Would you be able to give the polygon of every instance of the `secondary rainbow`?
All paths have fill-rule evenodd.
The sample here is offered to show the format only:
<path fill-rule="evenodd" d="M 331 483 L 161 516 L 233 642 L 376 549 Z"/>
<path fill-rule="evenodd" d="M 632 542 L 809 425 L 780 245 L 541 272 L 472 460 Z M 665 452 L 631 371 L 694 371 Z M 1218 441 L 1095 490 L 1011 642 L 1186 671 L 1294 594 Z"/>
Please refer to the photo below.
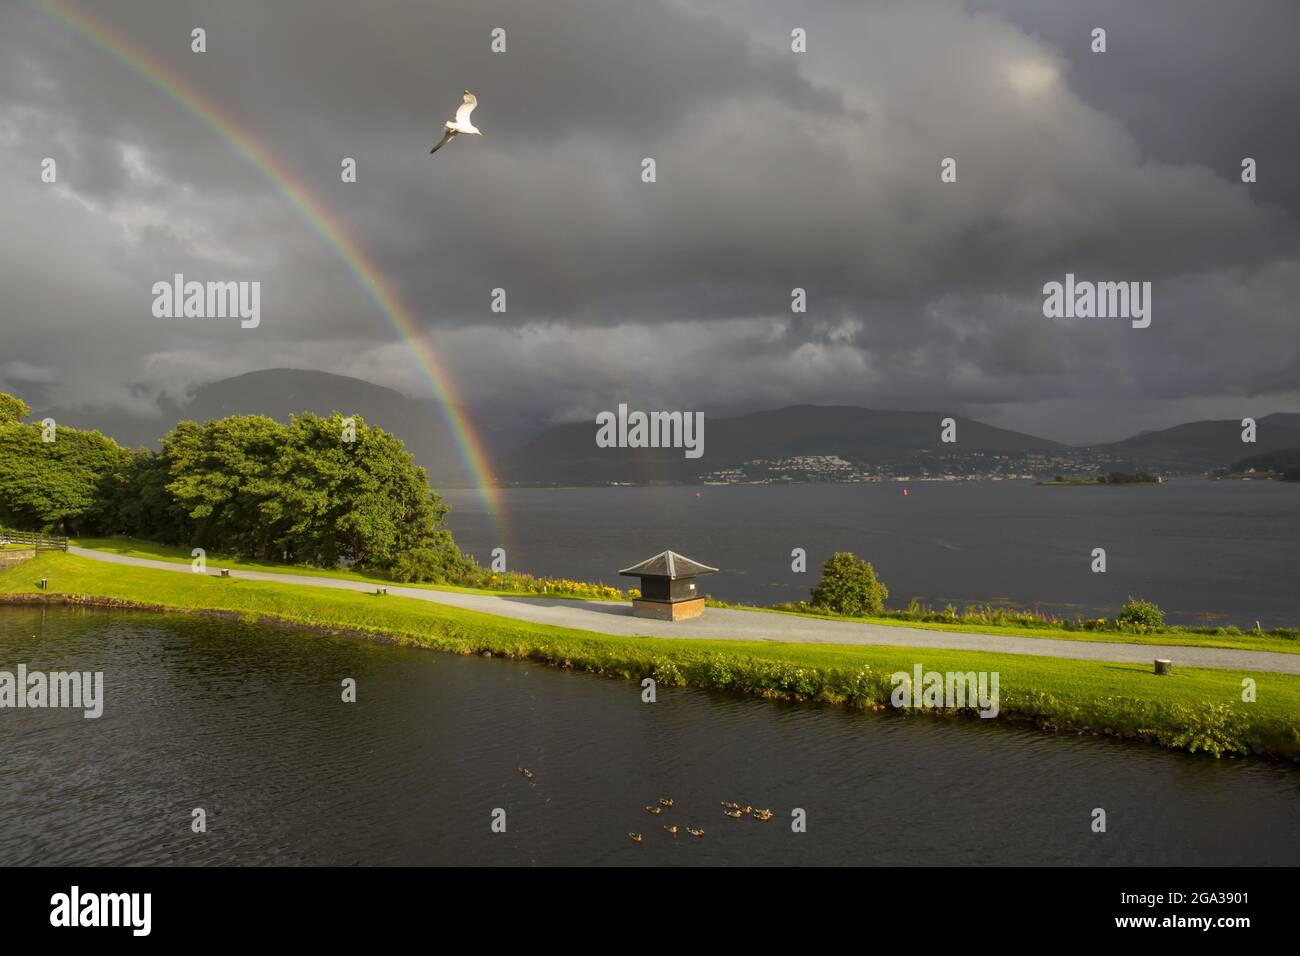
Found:
<path fill-rule="evenodd" d="M 503 510 L 483 445 L 463 412 L 451 379 L 420 332 L 412 314 L 382 272 L 320 199 L 313 195 L 282 161 L 243 130 L 237 122 L 177 75 L 152 61 L 119 35 L 61 0 L 24 0 L 29 7 L 70 28 L 153 85 L 221 136 L 231 147 L 271 182 L 336 254 L 372 301 L 409 347 L 438 400 L 444 418 L 457 443 L 459 452 L 501 539 L 504 543 Z"/>

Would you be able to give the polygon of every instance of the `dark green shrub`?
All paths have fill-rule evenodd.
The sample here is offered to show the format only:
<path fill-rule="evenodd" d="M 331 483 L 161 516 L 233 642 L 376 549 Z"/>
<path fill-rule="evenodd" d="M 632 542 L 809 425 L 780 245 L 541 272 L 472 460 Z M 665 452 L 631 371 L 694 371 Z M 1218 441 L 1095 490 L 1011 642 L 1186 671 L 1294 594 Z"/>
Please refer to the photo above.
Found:
<path fill-rule="evenodd" d="M 445 583 L 458 581 L 467 571 L 470 563 L 453 547 L 439 549 L 417 546 L 399 554 L 388 570 L 394 580 L 407 583 Z"/>
<path fill-rule="evenodd" d="M 1134 598 L 1130 595 L 1128 602 L 1124 604 L 1116 618 L 1116 623 L 1121 629 L 1141 632 L 1160 629 L 1164 623 L 1164 612 L 1154 603 Z"/>
<path fill-rule="evenodd" d="M 848 552 L 837 552 L 823 564 L 821 580 L 811 593 L 813 607 L 840 615 L 857 616 L 880 615 L 884 610 L 884 601 L 888 594 L 887 588 L 877 577 L 872 565 Z"/>

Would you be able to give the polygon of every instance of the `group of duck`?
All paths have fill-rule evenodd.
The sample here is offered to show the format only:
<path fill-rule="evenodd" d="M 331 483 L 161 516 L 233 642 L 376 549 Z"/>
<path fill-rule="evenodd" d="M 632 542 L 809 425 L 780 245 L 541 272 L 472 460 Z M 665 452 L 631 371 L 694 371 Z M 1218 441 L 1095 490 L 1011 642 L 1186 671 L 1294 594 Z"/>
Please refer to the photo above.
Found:
<path fill-rule="evenodd" d="M 748 814 L 757 820 L 765 822 L 771 820 L 774 816 L 772 809 L 763 809 L 740 805 L 729 801 L 721 801 L 724 815 L 737 820 Z M 664 810 L 673 808 L 675 802 L 669 797 L 660 797 L 656 804 L 643 807 L 646 813 L 656 816 L 662 814 Z M 682 828 L 693 838 L 701 838 L 706 834 L 703 829 L 690 826 L 686 826 Z M 663 825 L 662 830 L 675 837 L 679 834 L 678 825 Z M 639 843 L 643 842 L 643 834 L 631 831 L 628 835 L 633 842 Z M 527 779 L 533 780 L 534 774 L 529 768 L 519 767 L 519 772 Z"/>
<path fill-rule="evenodd" d="M 748 814 L 758 820 L 766 822 L 772 819 L 773 811 L 769 809 L 758 809 L 722 800 L 723 814 L 736 820 Z M 644 807 L 645 812 L 658 817 L 665 809 L 671 809 L 674 804 L 672 798 L 660 797 L 657 804 Z M 700 838 L 705 835 L 703 829 L 687 826 L 685 830 L 691 837 Z M 675 825 L 664 825 L 663 830 L 675 837 L 679 831 L 679 827 Z M 639 843 L 643 842 L 643 834 L 631 831 L 628 835 L 633 842 Z"/>
<path fill-rule="evenodd" d="M 739 804 L 723 801 L 721 804 L 724 809 L 724 815 L 738 820 L 745 815 L 752 815 L 755 819 L 765 822 L 770 821 L 774 815 L 772 809 L 761 809 L 750 806 L 740 806 Z"/>
<path fill-rule="evenodd" d="M 644 810 L 649 814 L 658 816 L 666 809 L 670 809 L 675 805 L 671 797 L 660 797 L 656 805 L 645 806 Z M 685 825 L 684 830 L 692 837 L 701 838 L 706 834 L 703 829 Z M 675 825 L 664 825 L 663 830 L 675 837 L 679 832 L 679 827 Z M 640 843 L 643 839 L 643 834 L 635 832 L 629 832 L 629 838 L 634 842 Z"/>

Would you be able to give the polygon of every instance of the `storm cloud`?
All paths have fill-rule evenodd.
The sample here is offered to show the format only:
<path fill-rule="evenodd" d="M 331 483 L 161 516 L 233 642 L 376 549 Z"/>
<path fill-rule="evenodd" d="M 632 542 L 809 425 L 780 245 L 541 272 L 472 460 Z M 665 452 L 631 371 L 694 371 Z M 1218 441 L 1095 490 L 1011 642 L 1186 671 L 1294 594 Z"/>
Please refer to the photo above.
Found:
<path fill-rule="evenodd" d="M 164 72 L 178 76 L 335 216 L 398 292 L 471 410 L 483 421 L 568 421 L 625 402 L 733 412 L 808 402 L 945 410 L 1066 440 L 1099 440 L 1188 419 L 1300 410 L 1300 195 L 1293 169 L 1300 70 L 1289 46 L 1300 20 L 1294 3 L 949 1 L 777 3 L 561 0 L 546 3 L 122 0 L 96 5 L 68 0 Z M 142 415 L 202 382 L 273 365 L 326 369 L 427 395 L 410 350 L 296 204 L 212 127 L 108 52 L 34 4 L 12 3 L 0 10 L 0 282 L 0 388 L 64 407 L 113 405 Z M 261 281 L 261 327 L 154 318 L 150 287 L 180 271 L 190 278 Z M 1088 279 L 1152 282 L 1153 324 L 1043 318 L 1042 286 L 1070 272 Z M 480 138 L 461 137 L 431 159 L 428 152 L 466 87 L 477 93 Z M 1259 183 L 1240 182 L 1240 160 L 1257 159 Z M 58 160 L 58 184 L 40 182 L 42 158 Z M 1107 29 L 1108 52 L 1090 52 L 1092 28 Z M 190 30 L 206 29 L 208 52 L 190 52 Z M 340 181 L 342 158 L 357 159 L 358 182 Z M 792 288 L 807 290 L 807 313 L 790 312 Z M 507 290 L 507 312 L 490 311 L 492 289 Z M 790 50 L 793 28 L 807 30 L 807 53 Z M 641 182 L 642 158 L 656 159 L 657 182 Z M 956 159 L 957 182 L 941 182 L 940 162 Z M 492 53 L 490 31 L 506 30 L 507 52 Z"/>

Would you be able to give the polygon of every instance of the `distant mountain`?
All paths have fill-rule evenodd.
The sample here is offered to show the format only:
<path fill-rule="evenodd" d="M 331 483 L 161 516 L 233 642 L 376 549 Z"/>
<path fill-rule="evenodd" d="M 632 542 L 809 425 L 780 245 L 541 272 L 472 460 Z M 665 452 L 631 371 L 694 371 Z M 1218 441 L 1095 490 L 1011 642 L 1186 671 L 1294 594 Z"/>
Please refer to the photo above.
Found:
<path fill-rule="evenodd" d="M 285 422 L 291 414 L 310 412 L 324 416 L 337 412 L 361 415 L 368 424 L 377 425 L 399 437 L 417 462 L 429 471 L 430 481 L 436 487 L 466 486 L 471 483 L 439 404 L 431 400 L 414 399 L 393 390 L 358 379 L 316 371 L 279 368 L 253 372 L 209 384 L 198 389 L 186 403 L 164 405 L 164 418 L 152 420 L 81 410 L 54 413 L 55 419 L 82 428 L 96 428 L 126 445 L 157 447 L 163 435 L 182 419 L 200 421 L 237 414 L 260 414 Z"/>
<path fill-rule="evenodd" d="M 1273 413 L 1257 420 L 1255 444 L 1242 443 L 1241 419 L 1202 421 L 1189 423 L 1162 430 L 1144 432 L 1121 441 L 1091 446 L 1091 451 L 1111 456 L 1124 466 L 1135 469 L 1199 473 L 1228 466 L 1246 456 L 1300 446 L 1300 413 Z"/>
<path fill-rule="evenodd" d="M 141 417 L 113 408 L 79 406 L 71 408 L 32 403 L 33 411 L 29 421 L 39 421 L 48 416 L 60 424 L 82 429 L 94 429 L 114 439 L 121 445 L 128 448 L 157 447 L 162 436 L 183 418 L 182 406 L 164 398 L 160 403 L 160 414 L 156 417 Z"/>
<path fill-rule="evenodd" d="M 767 411 L 706 419 L 704 458 L 686 459 L 681 449 L 601 449 L 595 445 L 595 420 L 549 427 L 533 435 L 478 430 L 499 483 L 525 485 L 692 482 L 706 475 L 758 460 L 776 461 L 802 457 L 837 456 L 856 465 L 893 467 L 904 473 L 994 473 L 987 465 L 990 456 L 1007 456 L 1000 473 L 1093 474 L 1111 470 L 1155 472 L 1161 474 L 1201 474 L 1227 467 L 1246 457 L 1300 446 L 1300 413 L 1274 413 L 1258 419 L 1256 444 L 1242 444 L 1240 420 L 1202 421 L 1141 433 L 1114 443 L 1077 447 L 957 417 L 957 444 L 940 443 L 941 413 L 880 410 L 849 406 L 798 405 Z M 472 484 L 438 402 L 410 397 L 371 382 L 323 372 L 280 368 L 253 372 L 201 386 L 185 403 L 163 403 L 159 419 L 148 419 L 95 409 L 37 410 L 34 420 L 50 415 L 60 423 L 99 430 L 129 447 L 155 446 L 180 419 L 203 420 L 234 414 L 264 414 L 281 421 L 301 412 L 358 414 L 400 438 L 437 487 L 462 487 Z M 773 464 L 770 475 L 790 471 L 798 478 L 800 469 Z"/>
<path fill-rule="evenodd" d="M 1227 468 L 1227 472 L 1238 474 L 1248 472 L 1272 473 L 1292 481 L 1300 481 L 1300 447 L 1267 452 L 1243 458 L 1235 462 Z"/>
<path fill-rule="evenodd" d="M 533 484 L 602 484 L 612 482 L 693 481 L 703 473 L 737 466 L 756 459 L 787 459 L 799 456 L 839 456 L 851 462 L 906 463 L 924 453 L 977 452 L 1004 454 L 1068 452 L 1067 445 L 956 416 L 958 445 L 944 445 L 940 440 L 941 413 L 876 410 L 850 406 L 819 406 L 803 405 L 727 418 L 706 418 L 704 458 L 686 459 L 682 449 L 608 449 L 595 446 L 595 421 L 552 426 L 503 462 L 501 471 L 510 481 Z"/>

